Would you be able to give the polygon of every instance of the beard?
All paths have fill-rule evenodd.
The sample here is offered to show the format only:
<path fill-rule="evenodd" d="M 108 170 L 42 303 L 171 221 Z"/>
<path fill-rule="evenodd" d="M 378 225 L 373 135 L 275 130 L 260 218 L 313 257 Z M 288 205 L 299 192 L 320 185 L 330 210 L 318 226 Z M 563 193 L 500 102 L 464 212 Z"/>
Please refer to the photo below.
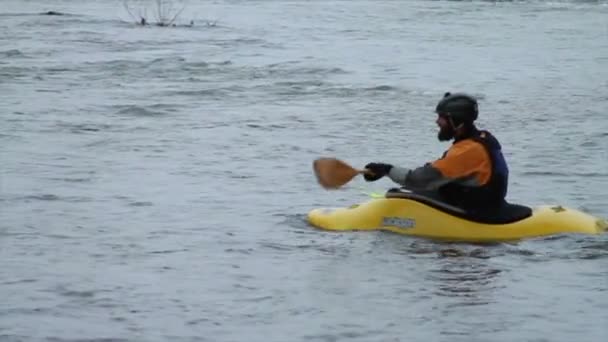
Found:
<path fill-rule="evenodd" d="M 448 141 L 453 139 L 454 137 L 454 131 L 452 127 L 450 126 L 446 126 L 448 127 L 441 128 L 437 135 L 439 141 Z"/>

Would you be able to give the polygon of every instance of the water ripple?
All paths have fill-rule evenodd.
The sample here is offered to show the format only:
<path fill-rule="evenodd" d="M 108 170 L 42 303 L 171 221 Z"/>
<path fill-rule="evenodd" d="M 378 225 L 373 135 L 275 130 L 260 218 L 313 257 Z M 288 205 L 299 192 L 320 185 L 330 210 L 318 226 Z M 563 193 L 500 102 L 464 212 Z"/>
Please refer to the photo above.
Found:
<path fill-rule="evenodd" d="M 24 53 L 17 49 L 10 49 L 8 50 L 0 51 L 0 57 L 7 58 L 25 58 L 27 57 Z"/>
<path fill-rule="evenodd" d="M 167 109 L 162 106 L 149 106 L 127 105 L 115 105 L 110 107 L 115 111 L 115 115 L 125 116 L 144 117 L 154 117 L 167 115 Z"/>

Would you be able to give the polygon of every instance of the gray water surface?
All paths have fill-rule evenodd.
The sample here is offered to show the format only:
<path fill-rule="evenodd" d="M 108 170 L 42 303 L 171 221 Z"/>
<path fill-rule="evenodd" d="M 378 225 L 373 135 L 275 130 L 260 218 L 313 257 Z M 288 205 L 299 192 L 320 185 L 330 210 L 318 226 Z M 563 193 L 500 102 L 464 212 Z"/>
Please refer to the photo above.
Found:
<path fill-rule="evenodd" d="M 131 22 L 120 1 L 82 1 L 2 0 L 0 14 L 0 341 L 568 341 L 605 341 L 608 334 L 608 237 L 567 235 L 488 246 L 441 243 L 380 232 L 329 233 L 308 226 L 305 215 L 312 208 L 344 206 L 367 200 L 362 191 L 381 191 L 393 185 L 387 179 L 371 184 L 358 179 L 340 191 L 328 192 L 318 186 L 311 171 L 311 161 L 320 156 L 336 156 L 358 167 L 377 160 L 413 168 L 439 156 L 449 145 L 437 142 L 434 107 L 445 91 L 468 91 L 480 98 L 480 127 L 491 130 L 501 141 L 512 172 L 508 201 L 530 205 L 560 204 L 608 218 L 608 3 L 604 1 L 190 1 L 174 27 L 137 26 Z M 49 10 L 64 12 L 63 16 L 38 15 Z"/>

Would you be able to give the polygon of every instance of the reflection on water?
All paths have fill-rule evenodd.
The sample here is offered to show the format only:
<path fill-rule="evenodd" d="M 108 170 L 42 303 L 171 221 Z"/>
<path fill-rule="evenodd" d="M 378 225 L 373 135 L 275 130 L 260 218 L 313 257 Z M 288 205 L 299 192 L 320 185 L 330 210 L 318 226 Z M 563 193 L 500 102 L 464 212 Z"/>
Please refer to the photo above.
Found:
<path fill-rule="evenodd" d="M 504 294 L 500 292 L 505 285 L 499 285 L 503 271 L 495 266 L 493 262 L 485 256 L 485 252 L 474 251 L 466 252 L 450 249 L 439 252 L 440 258 L 426 274 L 425 279 L 433 294 L 433 310 L 437 312 L 436 321 L 439 334 L 451 338 L 464 338 L 468 341 L 476 340 L 470 338 L 486 334 L 492 335 L 497 332 L 505 330 L 505 321 L 501 318 L 495 318 L 499 316 L 494 308 Z M 474 257 L 478 253 L 484 254 L 484 258 Z"/>
<path fill-rule="evenodd" d="M 459 250 L 451 249 L 440 251 L 442 257 L 434 269 L 428 273 L 427 278 L 435 289 L 434 294 L 454 299 L 455 300 L 446 302 L 448 307 L 472 305 L 483 305 L 491 302 L 497 288 L 496 281 L 502 270 L 493 267 L 491 261 L 486 258 L 475 257 L 474 255 L 486 253 L 478 249 L 468 253 L 460 252 L 460 255 L 456 255 Z"/>

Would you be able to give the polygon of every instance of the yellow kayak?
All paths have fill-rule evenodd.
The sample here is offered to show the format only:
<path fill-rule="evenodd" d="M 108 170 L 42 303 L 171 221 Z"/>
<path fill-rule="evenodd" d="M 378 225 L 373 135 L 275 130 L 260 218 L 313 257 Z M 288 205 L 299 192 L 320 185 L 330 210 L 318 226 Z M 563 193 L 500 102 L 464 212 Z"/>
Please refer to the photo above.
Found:
<path fill-rule="evenodd" d="M 462 210 L 413 193 L 402 193 L 390 195 L 388 192 L 386 197 L 372 200 L 346 208 L 321 208 L 312 210 L 308 215 L 308 221 L 317 228 L 334 231 L 367 230 L 384 230 L 402 234 L 442 240 L 474 242 L 494 242 L 519 240 L 527 238 L 567 233 L 592 234 L 599 234 L 608 230 L 608 221 L 600 219 L 580 211 L 560 206 L 540 206 L 532 209 L 524 206 L 509 204 L 500 217 L 472 220 Z"/>

